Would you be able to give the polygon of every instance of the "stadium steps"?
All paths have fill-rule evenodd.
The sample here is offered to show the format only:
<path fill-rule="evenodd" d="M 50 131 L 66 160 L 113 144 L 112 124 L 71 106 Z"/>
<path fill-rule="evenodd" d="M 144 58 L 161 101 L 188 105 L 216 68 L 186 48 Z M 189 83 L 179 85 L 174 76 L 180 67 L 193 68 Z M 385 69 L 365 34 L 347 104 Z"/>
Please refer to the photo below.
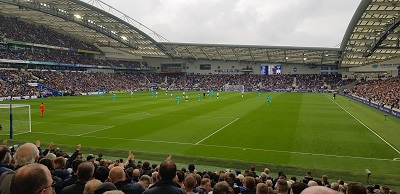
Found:
<path fill-rule="evenodd" d="M 37 84 L 36 88 L 37 87 L 43 90 L 45 90 L 50 92 L 55 96 L 60 96 L 64 95 L 60 92 L 56 90 L 46 86 L 42 84 Z"/>

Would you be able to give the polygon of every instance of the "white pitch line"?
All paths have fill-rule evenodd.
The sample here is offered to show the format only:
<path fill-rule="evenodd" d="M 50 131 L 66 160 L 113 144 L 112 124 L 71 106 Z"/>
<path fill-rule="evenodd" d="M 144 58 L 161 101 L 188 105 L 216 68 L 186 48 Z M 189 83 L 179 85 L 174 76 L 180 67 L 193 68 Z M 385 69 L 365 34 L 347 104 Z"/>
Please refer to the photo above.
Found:
<path fill-rule="evenodd" d="M 197 145 L 204 146 L 213 147 L 226 148 L 235 149 L 239 149 L 244 150 L 242 149 L 248 150 L 261 151 L 266 152 L 285 153 L 291 154 L 306 155 L 317 156 L 332 157 L 341 158 L 360 159 L 369 160 L 388 161 L 393 161 L 392 159 L 388 159 L 372 158 L 362 157 L 346 156 L 327 154 L 317 154 L 313 153 L 297 152 L 286 151 L 276 150 L 272 150 L 253 148 L 249 148 L 235 147 L 227 146 L 211 145 L 203 144 L 199 144 Z"/>
<path fill-rule="evenodd" d="M 321 154 L 309 153 L 299 152 L 295 152 L 276 150 L 259 149 L 255 148 L 248 148 L 229 146 L 210 145 L 206 144 L 195 144 L 191 143 L 173 142 L 164 141 L 152 140 L 136 139 L 118 138 L 107 137 L 89 136 L 85 136 L 83 137 L 92 138 L 102 139 L 115 140 L 133 141 L 146 142 L 159 143 L 174 144 L 181 145 L 202 146 L 209 147 L 224 148 L 244 150 L 248 150 L 259 151 L 267 152 L 284 153 L 302 155 L 320 156 L 327 157 L 343 158 L 356 159 L 368 160 L 385 161 L 391 161 L 400 162 L 400 160 L 394 159 L 369 158 L 364 157 L 344 156 L 339 155 Z M 80 135 L 63 134 L 55 133 L 33 132 L 32 133 L 46 134 L 49 135 L 58 135 L 74 137 L 78 137 Z"/>
<path fill-rule="evenodd" d="M 92 131 L 85 133 L 79 134 L 78 136 L 86 135 L 89 134 L 101 131 L 115 127 L 113 126 L 107 126 L 101 129 Z"/>
<path fill-rule="evenodd" d="M 230 125 L 239 119 L 240 118 L 236 118 L 236 119 L 224 126 L 211 134 L 201 140 L 194 145 L 197 145 L 208 138 L 220 131 L 226 127 Z"/>
<path fill-rule="evenodd" d="M 327 96 L 325 95 L 326 97 L 332 101 L 337 105 L 343 110 L 347 113 L 357 121 L 365 127 L 371 132 L 375 135 L 385 143 L 389 146 L 395 151 L 399 154 L 400 154 L 400 151 L 398 150 L 388 142 L 375 132 L 361 121 L 345 109 L 335 101 L 334 101 Z"/>

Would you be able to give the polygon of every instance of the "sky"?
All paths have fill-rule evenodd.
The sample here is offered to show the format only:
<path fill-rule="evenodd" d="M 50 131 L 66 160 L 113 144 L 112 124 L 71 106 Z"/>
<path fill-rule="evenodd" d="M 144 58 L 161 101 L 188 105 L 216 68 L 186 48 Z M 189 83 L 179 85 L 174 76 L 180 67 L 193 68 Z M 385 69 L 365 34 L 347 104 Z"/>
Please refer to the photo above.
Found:
<path fill-rule="evenodd" d="M 338 47 L 342 40 L 345 32 L 361 0 L 101 0 L 105 3 L 110 5 L 153 30 L 171 42 L 188 43 L 246 45 L 283 46 L 328 47 Z"/>

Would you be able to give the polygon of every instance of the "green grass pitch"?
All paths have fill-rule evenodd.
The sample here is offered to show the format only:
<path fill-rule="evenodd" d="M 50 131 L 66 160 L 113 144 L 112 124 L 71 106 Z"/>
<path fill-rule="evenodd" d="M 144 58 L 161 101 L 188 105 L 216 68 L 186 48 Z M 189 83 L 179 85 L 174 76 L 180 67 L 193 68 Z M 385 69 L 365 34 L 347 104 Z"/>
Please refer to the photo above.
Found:
<path fill-rule="evenodd" d="M 118 93 L 115 102 L 111 94 L 107 94 L 102 97 L 96 95 L 90 96 L 63 97 L 18 101 L 11 103 L 30 104 L 32 109 L 32 132 L 16 136 L 10 141 L 23 142 L 40 139 L 45 147 L 50 140 L 57 145 L 70 146 L 82 144 L 83 149 L 90 148 L 116 154 L 116 150 L 123 151 L 132 150 L 143 157 L 150 153 L 162 159 L 170 154 L 185 162 L 191 161 L 196 164 L 213 165 L 209 163 L 215 160 L 227 165 L 255 164 L 272 167 L 273 172 L 282 168 L 302 175 L 308 169 L 342 178 L 351 177 L 357 181 L 365 181 L 365 169 L 372 170 L 371 181 L 379 182 L 386 181 L 390 184 L 390 180 L 400 178 L 400 155 L 399 151 L 400 147 L 400 119 L 389 116 L 385 122 L 383 113 L 342 96 L 337 96 L 336 100 L 332 99 L 333 94 L 307 93 L 262 93 L 262 98 L 258 98 L 258 93 L 248 92 L 242 98 L 240 92 L 221 92 L 218 100 L 215 91 L 213 98 L 208 97 L 197 100 L 197 92 L 188 92 L 189 103 L 183 97 L 178 105 L 175 97 L 182 95 L 182 91 L 170 91 L 166 96 L 164 91 L 160 91 L 157 97 L 152 98 L 151 92 L 136 92 L 133 97 L 126 93 Z M 41 118 L 39 114 L 39 105 L 42 101 L 46 106 L 45 116 Z M 272 102 L 267 105 L 267 95 L 271 96 Z M 251 166 L 236 166 L 236 168 L 248 168 Z M 169 93 L 173 93 L 173 100 L 170 99 Z"/>

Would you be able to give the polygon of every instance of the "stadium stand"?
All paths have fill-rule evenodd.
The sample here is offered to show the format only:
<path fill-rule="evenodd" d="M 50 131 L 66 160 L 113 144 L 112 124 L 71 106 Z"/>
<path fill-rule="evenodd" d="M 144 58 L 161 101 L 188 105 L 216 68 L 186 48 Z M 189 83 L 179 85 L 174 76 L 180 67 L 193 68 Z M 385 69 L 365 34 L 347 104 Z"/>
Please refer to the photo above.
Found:
<path fill-rule="evenodd" d="M 369 80 L 357 85 L 353 88 L 351 92 L 352 94 L 369 100 L 370 101 L 377 103 L 382 106 L 388 105 L 390 108 L 394 108 L 399 109 L 400 107 L 400 77 L 396 77 L 385 80 Z"/>
<path fill-rule="evenodd" d="M 81 41 L 66 35 L 60 33 L 45 27 L 46 26 L 31 24 L 23 21 L 17 18 L 7 17 L 0 15 L 0 23 L 2 24 L 0 27 L 0 32 L 7 38 L 12 39 L 16 41 L 20 41 L 39 44 L 62 47 L 66 48 L 79 49 L 93 51 L 101 52 L 101 50 L 96 47 L 92 44 Z M 47 38 L 51 36 L 53 38 Z"/>

